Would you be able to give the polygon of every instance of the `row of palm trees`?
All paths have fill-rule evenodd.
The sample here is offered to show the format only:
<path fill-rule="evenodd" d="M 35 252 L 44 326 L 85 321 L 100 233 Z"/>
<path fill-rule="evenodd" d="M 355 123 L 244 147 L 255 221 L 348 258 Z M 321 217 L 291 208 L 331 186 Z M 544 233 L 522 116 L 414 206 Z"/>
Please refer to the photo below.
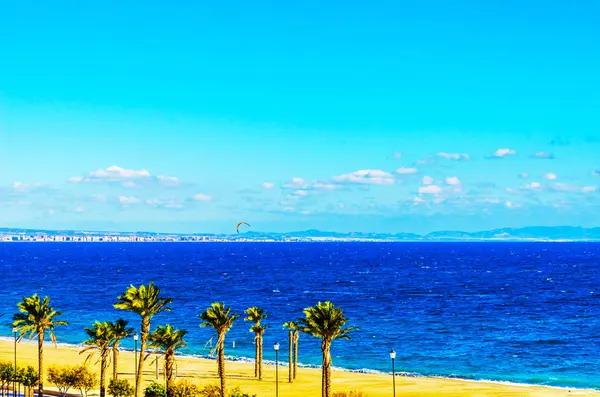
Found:
<path fill-rule="evenodd" d="M 175 329 L 171 325 L 159 326 L 150 334 L 151 321 L 155 315 L 171 310 L 170 305 L 173 300 L 162 296 L 160 289 L 151 281 L 148 285 L 129 286 L 123 294 L 118 297 L 114 305 L 116 309 L 129 311 L 138 314 L 141 320 L 140 328 L 141 354 L 135 378 L 135 397 L 142 397 L 142 383 L 143 363 L 149 355 L 143 356 L 149 346 L 165 355 L 165 373 L 167 380 L 167 395 L 171 397 L 175 351 L 186 346 L 184 338 L 188 331 Z M 349 339 L 350 332 L 358 327 L 346 326 L 348 319 L 344 316 L 341 308 L 337 308 L 330 302 L 319 302 L 316 306 L 304 309 L 304 317 L 284 324 L 289 332 L 290 355 L 289 366 L 289 382 L 296 378 L 299 331 L 321 339 L 322 359 L 322 397 L 331 397 L 331 369 L 332 361 L 330 351 L 333 340 L 340 339 Z M 57 319 L 63 314 L 51 307 L 49 297 L 41 298 L 35 294 L 25 298 L 17 304 L 19 312 L 13 316 L 13 327 L 19 331 L 19 339 L 26 337 L 38 340 L 38 350 L 39 396 L 43 397 L 43 348 L 45 337 L 49 336 L 56 345 L 55 327 L 69 325 L 66 321 Z M 96 321 L 92 327 L 85 329 L 89 339 L 83 343 L 85 347 L 81 353 L 88 353 L 87 361 L 96 353 L 100 355 L 100 396 L 105 397 L 105 374 L 109 364 L 112 351 L 113 371 L 113 379 L 117 379 L 118 372 L 117 365 L 120 342 L 134 333 L 133 328 L 128 327 L 128 322 L 119 318 L 115 323 Z M 199 315 L 200 326 L 214 329 L 217 334 L 217 366 L 220 383 L 221 394 L 225 397 L 226 383 L 225 358 L 225 336 L 240 316 L 222 302 L 215 302 Z M 247 309 L 245 320 L 253 323 L 250 329 L 255 335 L 256 352 L 255 375 L 258 379 L 262 379 L 262 358 L 263 334 L 268 327 L 261 322 L 267 317 L 265 309 L 254 306 Z"/>

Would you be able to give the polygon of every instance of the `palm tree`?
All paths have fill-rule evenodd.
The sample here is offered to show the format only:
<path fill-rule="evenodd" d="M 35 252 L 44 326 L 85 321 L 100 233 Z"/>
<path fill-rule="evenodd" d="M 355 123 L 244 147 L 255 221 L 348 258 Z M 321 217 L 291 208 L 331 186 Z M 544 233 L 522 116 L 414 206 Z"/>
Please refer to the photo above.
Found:
<path fill-rule="evenodd" d="M 295 352 L 294 348 L 295 344 L 294 337 L 294 333 L 297 332 L 297 323 L 291 321 L 290 322 L 286 322 L 283 326 L 288 329 L 289 349 L 289 361 L 288 378 L 288 382 L 291 383 L 295 377 L 293 367 L 295 363 L 294 356 L 294 352 Z"/>
<path fill-rule="evenodd" d="M 149 346 L 163 352 L 165 356 L 165 372 L 167 380 L 167 396 L 171 397 L 174 383 L 173 374 L 174 361 L 176 350 L 186 347 L 186 343 L 183 339 L 188 332 L 185 330 L 177 330 L 167 323 L 166 327 L 158 326 L 154 332 L 149 337 L 150 342 Z"/>
<path fill-rule="evenodd" d="M 132 336 L 134 332 L 134 328 L 129 328 L 126 326 L 130 323 L 126 320 L 120 318 L 113 323 L 109 323 L 111 330 L 113 338 L 112 350 L 113 354 L 113 380 L 118 380 L 118 363 L 119 347 L 121 340 Z"/>
<path fill-rule="evenodd" d="M 294 381 L 296 379 L 298 364 L 298 353 L 299 335 L 300 337 L 299 328 L 299 324 L 297 323 L 293 323 L 297 326 L 293 333 L 294 335 L 294 352 L 293 359 L 294 363 L 293 368 L 293 377 Z"/>
<path fill-rule="evenodd" d="M 141 385 L 142 377 L 143 363 L 145 359 L 144 355 L 149 333 L 151 319 L 158 313 L 172 310 L 167 306 L 172 302 L 172 298 L 165 298 L 160 296 L 160 289 L 151 282 L 147 285 L 140 285 L 139 289 L 131 284 L 124 293 L 124 294 L 118 297 L 118 301 L 114 305 L 115 309 L 127 310 L 137 314 L 141 317 L 141 322 L 140 337 L 141 343 L 140 352 L 141 352 L 135 383 L 135 397 L 141 397 L 142 393 L 142 389 Z"/>
<path fill-rule="evenodd" d="M 29 339 L 38 338 L 38 353 L 39 397 L 43 397 L 43 382 L 44 378 L 43 365 L 43 348 L 45 335 L 48 333 L 52 341 L 56 346 L 56 338 L 54 331 L 56 326 L 68 325 L 67 321 L 57 320 L 55 319 L 63 313 L 55 310 L 50 304 L 50 299 L 47 295 L 42 301 L 37 294 L 28 297 L 24 297 L 22 301 L 17 304 L 20 313 L 14 314 L 13 319 L 13 327 L 17 329 L 19 333 L 19 341 L 27 334 Z"/>
<path fill-rule="evenodd" d="M 224 305 L 224 303 L 214 302 L 207 310 L 200 314 L 200 319 L 202 320 L 201 327 L 212 327 L 217 333 L 218 338 L 216 346 L 218 354 L 218 373 L 220 378 L 221 388 L 221 393 L 222 397 L 225 397 L 226 384 L 225 363 L 224 346 L 225 336 L 234 323 L 240 316 L 231 312 L 231 308 Z"/>
<path fill-rule="evenodd" d="M 255 377 L 258 377 L 260 381 L 262 378 L 262 336 L 267 327 L 261 326 L 261 321 L 267 317 L 265 310 L 256 306 L 254 306 L 245 310 L 247 316 L 243 321 L 252 321 L 254 324 L 251 326 L 250 331 L 255 333 Z"/>
<path fill-rule="evenodd" d="M 84 328 L 89 338 L 89 339 L 83 342 L 83 346 L 88 346 L 79 353 L 82 354 L 86 352 L 90 352 L 86 360 L 87 361 L 93 356 L 95 352 L 98 352 L 100 356 L 100 397 L 105 397 L 105 384 L 106 370 L 108 367 L 110 360 L 111 345 L 114 343 L 111 322 L 100 322 L 96 321 L 91 328 Z"/>
<path fill-rule="evenodd" d="M 355 327 L 345 327 L 348 320 L 343 314 L 342 308 L 335 308 L 333 303 L 327 301 L 323 303 L 319 302 L 316 306 L 304 309 L 305 318 L 299 320 L 300 324 L 300 330 L 322 340 L 321 347 L 323 355 L 322 362 L 322 397 L 331 397 L 331 369 L 332 361 L 330 352 L 332 341 L 338 339 L 349 339 L 349 332 L 359 328 Z"/>

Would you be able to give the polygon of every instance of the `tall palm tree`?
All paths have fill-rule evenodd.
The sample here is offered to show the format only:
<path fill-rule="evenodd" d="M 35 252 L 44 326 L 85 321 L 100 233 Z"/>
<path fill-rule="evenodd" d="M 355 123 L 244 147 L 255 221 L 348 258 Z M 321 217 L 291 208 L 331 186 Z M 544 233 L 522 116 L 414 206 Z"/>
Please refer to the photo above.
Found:
<path fill-rule="evenodd" d="M 349 332 L 359 328 L 355 327 L 345 327 L 348 320 L 343 314 L 342 308 L 335 308 L 333 303 L 327 301 L 323 303 L 319 302 L 316 306 L 304 309 L 305 318 L 299 320 L 301 331 L 321 339 L 322 340 L 321 347 L 323 355 L 322 362 L 322 397 L 331 397 L 331 369 L 332 361 L 330 352 L 332 341 L 338 339 L 349 339 Z"/>
<path fill-rule="evenodd" d="M 160 289 L 151 282 L 147 285 L 140 285 L 139 288 L 131 285 L 127 289 L 124 294 L 118 297 L 118 301 L 114 305 L 115 309 L 127 310 L 137 314 L 141 317 L 140 339 L 141 341 L 141 352 L 135 382 L 135 397 L 142 397 L 142 389 L 141 385 L 143 365 L 145 359 L 144 355 L 149 333 L 151 319 L 158 313 L 172 310 L 167 306 L 172 302 L 172 298 L 165 298 L 160 295 Z"/>
<path fill-rule="evenodd" d="M 260 381 L 262 378 L 262 336 L 267 327 L 261 326 L 261 321 L 267 317 L 266 310 L 263 309 L 256 306 L 254 306 L 245 310 L 247 316 L 243 321 L 252 321 L 254 324 L 251 326 L 250 331 L 255 333 L 255 377 L 258 377 Z"/>
<path fill-rule="evenodd" d="M 29 333 L 28 339 L 38 338 L 38 351 L 39 397 L 43 397 L 43 383 L 44 379 L 43 362 L 43 352 L 44 338 L 48 332 L 52 342 L 56 345 L 56 338 L 54 331 L 56 326 L 69 325 L 66 321 L 55 319 L 63 313 L 55 310 L 50 304 L 50 299 L 47 295 L 42 301 L 37 294 L 28 297 L 24 297 L 22 301 L 17 304 L 20 313 L 14 314 L 13 319 L 13 327 L 17 329 L 19 333 L 19 340 Z"/>
<path fill-rule="evenodd" d="M 293 359 L 294 363 L 293 368 L 293 377 L 294 381 L 296 379 L 298 364 L 298 348 L 300 332 L 299 331 L 299 324 L 297 323 L 293 323 L 297 326 L 293 333 L 294 339 L 294 350 Z"/>
<path fill-rule="evenodd" d="M 187 330 L 177 330 L 167 323 L 166 327 L 158 326 L 155 330 L 149 337 L 150 344 L 148 345 L 152 348 L 162 351 L 165 356 L 165 372 L 167 380 L 167 396 L 171 397 L 174 383 L 173 370 L 176 350 L 186 347 L 186 343 L 184 340 L 185 335 L 187 334 Z"/>
<path fill-rule="evenodd" d="M 118 362 L 119 348 L 120 342 L 124 339 L 132 336 L 134 332 L 134 328 L 128 327 L 129 322 L 121 318 L 113 322 L 109 323 L 110 325 L 113 338 L 112 350 L 113 356 L 113 372 L 112 379 L 117 381 L 118 377 Z"/>
<path fill-rule="evenodd" d="M 291 321 L 290 322 L 286 322 L 283 326 L 288 329 L 289 349 L 289 359 L 288 378 L 288 382 L 291 383 L 295 377 L 294 374 L 294 369 L 295 360 L 294 354 L 295 350 L 294 349 L 295 343 L 294 336 L 294 332 L 297 332 L 297 323 Z"/>
<path fill-rule="evenodd" d="M 90 359 L 98 351 L 100 358 L 100 397 L 105 397 L 106 391 L 105 383 L 106 371 L 110 362 L 110 358 L 111 346 L 114 342 L 111 324 L 110 322 L 100 322 L 96 321 L 91 328 L 84 328 L 89 338 L 89 339 L 83 342 L 83 346 L 88 346 L 79 353 L 82 354 L 89 351 L 86 361 Z"/>
<path fill-rule="evenodd" d="M 220 378 L 221 388 L 221 393 L 222 397 L 225 397 L 226 384 L 225 363 L 224 346 L 225 336 L 234 323 L 240 316 L 231 312 L 231 308 L 226 306 L 221 302 L 214 302 L 210 307 L 199 316 L 202 321 L 200 327 L 212 327 L 217 333 L 218 338 L 216 346 L 218 354 L 218 373 Z"/>

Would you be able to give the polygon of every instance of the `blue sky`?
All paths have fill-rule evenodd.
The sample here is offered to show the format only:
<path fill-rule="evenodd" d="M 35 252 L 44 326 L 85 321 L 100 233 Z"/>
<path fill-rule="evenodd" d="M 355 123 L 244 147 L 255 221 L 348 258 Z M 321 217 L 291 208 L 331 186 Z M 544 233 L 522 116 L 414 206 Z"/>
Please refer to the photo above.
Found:
<path fill-rule="evenodd" d="M 182 2 L 176 6 L 161 2 L 56 2 L 48 5 L 23 1 L 3 6 L 0 25 L 0 78 L 0 226 L 198 232 L 228 232 L 239 219 L 249 222 L 255 230 L 283 231 L 312 228 L 345 231 L 416 232 L 451 229 L 473 230 L 534 225 L 598 225 L 600 218 L 600 38 L 599 2 L 510 1 L 496 2 L 445 1 L 303 2 L 294 5 L 263 1 L 222 3 Z"/>

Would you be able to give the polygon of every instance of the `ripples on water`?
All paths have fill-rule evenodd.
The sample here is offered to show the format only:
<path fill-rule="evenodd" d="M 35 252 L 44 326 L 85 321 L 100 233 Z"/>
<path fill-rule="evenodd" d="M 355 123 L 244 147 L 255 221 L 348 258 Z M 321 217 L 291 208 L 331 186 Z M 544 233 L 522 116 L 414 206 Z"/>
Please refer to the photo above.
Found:
<path fill-rule="evenodd" d="M 348 341 L 335 341 L 333 347 L 334 365 L 354 370 L 368 369 L 389 371 L 389 349 L 397 350 L 396 369 L 409 373 L 544 384 L 574 387 L 600 387 L 600 244 L 592 243 L 183 243 L 87 243 L 9 243 L 0 245 L 0 270 L 2 274 L 0 312 L 14 312 L 16 301 L 35 292 L 50 295 L 56 308 L 63 310 L 70 326 L 57 332 L 62 342 L 77 343 L 85 339 L 83 328 L 96 320 L 110 320 L 120 316 L 139 322 L 134 317 L 111 308 L 116 298 L 128 285 L 155 281 L 167 295 L 174 298 L 173 311 L 157 316 L 153 321 L 154 326 L 167 323 L 190 330 L 188 354 L 207 354 L 204 346 L 212 335 L 209 330 L 199 328 L 197 314 L 215 300 L 224 301 L 239 313 L 252 304 L 262 306 L 268 310 L 270 328 L 265 335 L 265 359 L 274 360 L 272 345 L 275 339 L 287 347 L 287 334 L 281 327 L 282 323 L 300 316 L 304 307 L 327 299 L 342 307 L 353 324 L 362 328 Z M 252 358 L 254 350 L 248 323 L 240 320 L 228 336 L 228 348 L 235 339 L 237 349 L 228 349 L 226 354 Z M 300 362 L 319 365 L 319 343 L 303 334 L 300 340 Z M 10 335 L 10 329 L 2 326 L 0 335 Z"/>

